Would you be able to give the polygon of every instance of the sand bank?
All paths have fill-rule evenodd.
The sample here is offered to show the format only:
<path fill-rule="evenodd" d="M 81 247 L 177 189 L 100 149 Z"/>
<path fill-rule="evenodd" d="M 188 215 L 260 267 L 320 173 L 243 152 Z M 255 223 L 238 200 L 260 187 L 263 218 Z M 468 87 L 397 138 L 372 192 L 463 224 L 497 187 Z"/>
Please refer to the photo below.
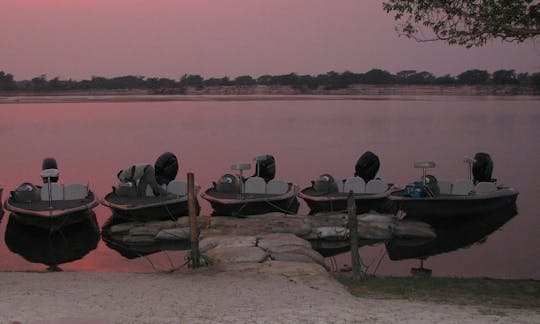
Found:
<path fill-rule="evenodd" d="M 282 275 L 273 275 L 252 271 L 220 272 L 209 268 L 193 272 L 188 270 L 172 273 L 153 273 L 149 274 L 69 272 L 50 273 L 6 272 L 0 273 L 0 284 L 2 291 L 0 298 L 0 323 L 231 323 L 469 323 L 491 323 L 495 322 L 540 323 L 540 313 L 533 310 L 505 309 L 474 306 L 435 304 L 402 300 L 369 299 L 353 297 L 337 282 L 328 275 L 286 277 Z"/>

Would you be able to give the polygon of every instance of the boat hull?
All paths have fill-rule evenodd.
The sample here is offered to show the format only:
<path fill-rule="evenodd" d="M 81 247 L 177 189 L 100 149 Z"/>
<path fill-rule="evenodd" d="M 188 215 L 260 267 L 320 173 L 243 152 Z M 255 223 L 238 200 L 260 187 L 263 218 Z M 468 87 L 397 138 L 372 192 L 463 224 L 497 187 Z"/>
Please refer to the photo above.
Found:
<path fill-rule="evenodd" d="M 164 220 L 175 220 L 183 216 L 188 216 L 189 212 L 187 196 L 183 196 L 176 199 L 160 200 L 156 197 L 131 199 L 123 200 L 118 198 L 115 194 L 111 192 L 105 196 L 101 203 L 111 209 L 115 216 L 128 220 L 138 221 L 147 222 L 145 221 Z M 200 207 L 198 202 L 196 199 L 196 214 L 198 215 L 200 211 Z"/>
<path fill-rule="evenodd" d="M 299 203 L 296 194 L 297 188 L 292 185 L 290 189 L 286 194 L 273 196 L 269 195 L 236 195 L 228 197 L 217 193 L 214 188 L 210 188 L 203 193 L 201 197 L 209 202 L 213 209 L 212 216 L 227 216 L 244 217 L 252 215 L 257 215 L 275 212 L 280 212 L 290 214 L 297 214 L 299 207 Z"/>
<path fill-rule="evenodd" d="M 21 224 L 54 230 L 88 220 L 93 214 L 92 209 L 99 204 L 97 197 L 90 191 L 88 198 L 82 200 L 66 201 L 53 201 L 50 209 L 48 202 L 34 202 L 30 203 L 22 202 L 17 202 L 10 198 L 5 202 L 5 209 L 12 212 L 14 218 Z"/>
<path fill-rule="evenodd" d="M 492 193 L 479 195 L 459 196 L 443 195 L 445 196 L 417 198 L 409 197 L 404 197 L 401 190 L 393 192 L 389 197 L 395 209 L 404 212 L 408 219 L 416 219 L 428 222 L 436 220 L 441 220 L 472 216 L 480 214 L 495 212 L 516 203 L 518 191 L 511 188 L 504 188 Z"/>
<path fill-rule="evenodd" d="M 310 214 L 333 212 L 347 212 L 348 194 L 346 193 L 338 193 L 327 195 L 321 195 L 316 193 L 312 187 L 308 187 L 303 190 L 297 195 L 304 200 L 310 209 Z M 373 211 L 384 213 L 390 212 L 387 199 L 390 192 L 388 190 L 387 192 L 378 194 L 354 194 L 357 215 Z"/>

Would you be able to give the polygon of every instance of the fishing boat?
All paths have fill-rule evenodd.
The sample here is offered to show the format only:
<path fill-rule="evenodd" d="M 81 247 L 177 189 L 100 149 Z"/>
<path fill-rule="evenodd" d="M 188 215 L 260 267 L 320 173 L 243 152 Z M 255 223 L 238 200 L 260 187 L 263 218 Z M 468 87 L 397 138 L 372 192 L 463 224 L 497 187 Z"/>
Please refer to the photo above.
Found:
<path fill-rule="evenodd" d="M 213 186 L 200 195 L 201 197 L 209 202 L 213 209 L 213 215 L 218 216 L 233 216 L 242 217 L 273 212 L 283 212 L 289 214 L 293 214 L 297 213 L 299 207 L 299 203 L 297 199 L 298 188 L 295 184 L 281 180 L 275 178 L 275 158 L 271 155 L 263 155 L 255 158 L 255 175 L 246 178 L 242 175 L 244 171 L 251 169 L 251 163 L 236 163 L 230 168 L 240 174 L 225 174 L 218 181 L 213 183 Z"/>
<path fill-rule="evenodd" d="M 400 190 L 393 191 L 388 198 L 394 209 L 403 213 L 408 218 L 419 219 L 429 223 L 462 217 L 471 217 L 475 215 L 490 213 L 506 207 L 515 204 L 519 192 L 514 188 L 497 183 L 496 179 L 492 179 L 493 162 L 488 153 L 478 152 L 473 159 L 466 157 L 464 161 L 468 166 L 469 174 L 468 179 L 460 179 L 452 182 L 445 180 L 439 180 L 435 176 L 426 174 L 427 170 L 435 168 L 437 163 L 430 161 L 415 161 L 415 168 L 422 169 L 422 176 L 420 180 L 411 183 Z"/>
<path fill-rule="evenodd" d="M 0 202 L 0 221 L 1 221 L 4 213 L 4 211 L 1 204 Z M 0 201 L 1 203 L 3 191 L 3 187 L 0 183 Z"/>
<path fill-rule="evenodd" d="M 144 221 L 176 219 L 182 216 L 187 216 L 189 212 L 188 207 L 188 201 L 187 182 L 182 180 L 177 180 L 176 176 L 178 172 L 178 162 L 177 157 L 172 153 L 166 152 L 159 156 L 154 165 L 156 181 L 169 194 L 165 195 L 156 195 L 149 185 L 147 186 L 144 195 L 131 194 L 125 194 L 123 189 L 129 186 L 133 185 L 133 191 L 136 193 L 139 183 L 120 183 L 109 193 L 101 200 L 101 204 L 110 208 L 113 212 L 114 216 L 128 220 Z M 200 208 L 198 202 L 196 200 L 196 212 L 198 215 Z M 195 185 L 195 189 L 196 195 L 201 187 Z"/>
<path fill-rule="evenodd" d="M 78 183 L 72 184 L 62 184 L 58 183 L 60 173 L 55 158 L 48 158 L 43 161 L 42 171 L 40 175 L 43 181 L 43 186 L 39 186 L 29 183 L 24 183 L 14 190 L 10 192 L 10 197 L 5 201 L 4 208 L 13 213 L 14 218 L 20 223 L 27 225 L 55 230 L 66 226 L 87 220 L 91 215 L 92 209 L 99 204 L 99 200 L 87 185 Z"/>
<path fill-rule="evenodd" d="M 306 202 L 310 209 L 310 214 L 333 212 L 346 212 L 349 193 L 352 191 L 356 206 L 357 214 L 368 213 L 366 212 L 375 211 L 383 213 L 387 212 L 387 198 L 394 186 L 380 179 L 375 178 L 380 166 L 380 161 L 377 155 L 370 151 L 366 151 L 358 160 L 356 164 L 354 176 L 346 179 L 338 179 L 329 174 L 322 174 L 319 179 L 311 182 L 311 186 L 301 190 L 298 196 Z"/>

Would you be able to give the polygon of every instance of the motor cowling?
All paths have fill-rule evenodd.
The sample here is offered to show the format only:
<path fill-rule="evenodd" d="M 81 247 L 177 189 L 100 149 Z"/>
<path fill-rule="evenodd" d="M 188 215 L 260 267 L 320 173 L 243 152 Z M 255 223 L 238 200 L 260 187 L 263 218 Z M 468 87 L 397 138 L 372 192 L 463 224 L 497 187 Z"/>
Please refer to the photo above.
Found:
<path fill-rule="evenodd" d="M 275 178 L 276 169 L 275 158 L 271 155 L 264 155 L 256 157 L 256 161 L 255 166 L 255 172 L 254 176 L 257 176 L 262 178 L 267 182 Z"/>
<path fill-rule="evenodd" d="M 474 157 L 475 162 L 473 164 L 472 168 L 473 178 L 475 183 L 482 182 L 489 182 L 493 181 L 492 179 L 493 165 L 493 161 L 489 154 L 481 152 L 477 152 Z"/>
<path fill-rule="evenodd" d="M 366 151 L 358 160 L 355 167 L 355 176 L 361 177 L 366 183 L 369 181 L 374 179 L 379 169 L 380 165 L 380 161 L 377 155 L 370 151 Z"/>
<path fill-rule="evenodd" d="M 324 174 L 319 177 L 319 179 L 313 182 L 313 188 L 316 192 L 320 193 L 325 194 L 335 193 L 338 192 L 338 188 L 337 184 L 335 180 L 331 175 L 327 174 Z"/>
<path fill-rule="evenodd" d="M 177 157 L 173 153 L 169 152 L 165 152 L 158 157 L 156 161 L 154 166 L 155 170 L 155 174 L 157 183 L 161 185 L 163 184 L 167 184 L 171 181 L 175 179 L 177 175 L 179 167 Z"/>
<path fill-rule="evenodd" d="M 47 158 L 45 158 L 42 163 L 42 170 L 51 169 L 58 169 L 58 166 L 56 161 L 55 158 L 49 157 Z M 59 178 L 60 177 L 50 177 L 50 181 L 53 183 L 58 182 Z M 43 178 L 43 182 L 46 183 L 47 183 L 49 178 Z"/>

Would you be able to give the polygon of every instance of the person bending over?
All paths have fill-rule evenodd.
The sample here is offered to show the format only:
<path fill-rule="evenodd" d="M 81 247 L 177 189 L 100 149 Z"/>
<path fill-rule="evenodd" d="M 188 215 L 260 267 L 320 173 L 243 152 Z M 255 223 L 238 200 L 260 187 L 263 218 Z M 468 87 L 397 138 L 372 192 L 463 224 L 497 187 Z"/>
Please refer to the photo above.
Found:
<path fill-rule="evenodd" d="M 131 183 L 132 185 L 136 185 L 136 190 L 137 196 L 141 197 L 146 195 L 146 187 L 150 186 L 154 193 L 159 196 L 165 196 L 168 194 L 166 190 L 159 185 L 156 180 L 154 168 L 153 166 L 149 164 L 142 163 L 133 165 L 123 170 L 119 171 L 117 176 L 121 183 Z M 123 195 L 120 191 L 118 195 Z"/>

